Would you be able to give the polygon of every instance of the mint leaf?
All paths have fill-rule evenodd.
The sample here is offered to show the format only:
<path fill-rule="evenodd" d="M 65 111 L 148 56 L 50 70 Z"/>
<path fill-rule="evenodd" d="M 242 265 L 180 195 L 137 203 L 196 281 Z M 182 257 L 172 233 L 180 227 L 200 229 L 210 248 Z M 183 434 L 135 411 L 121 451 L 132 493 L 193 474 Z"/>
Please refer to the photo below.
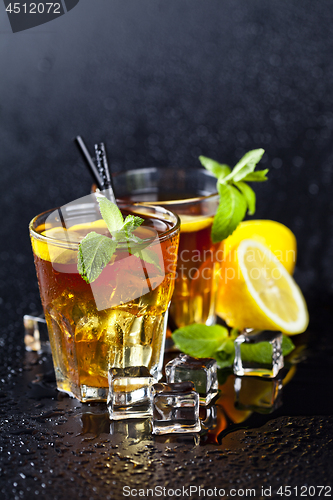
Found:
<path fill-rule="evenodd" d="M 211 159 L 204 156 L 199 156 L 199 159 L 202 165 L 209 171 L 217 178 L 223 178 L 230 174 L 231 170 L 229 166 L 225 164 L 221 164 L 216 161 Z"/>
<path fill-rule="evenodd" d="M 242 194 L 234 187 L 228 184 L 224 184 L 218 183 L 218 189 L 220 196 L 220 201 L 213 223 L 211 237 L 214 244 L 221 241 L 228 237 L 236 228 L 243 219 L 246 213 L 247 208 L 247 204 Z"/>
<path fill-rule="evenodd" d="M 261 363 L 266 364 L 270 364 L 272 357 L 272 345 L 268 342 L 261 342 L 256 344 L 247 344 L 245 343 L 241 344 L 241 352 L 242 360 L 249 362 Z M 282 349 L 282 353 L 284 357 L 291 352 L 295 347 L 293 343 L 290 338 L 283 334 Z"/>
<path fill-rule="evenodd" d="M 250 173 L 245 176 L 242 180 L 248 182 L 262 182 L 267 180 L 266 174 L 270 170 L 266 169 L 265 170 L 261 170 Z"/>
<path fill-rule="evenodd" d="M 141 225 L 144 221 L 145 220 L 140 217 L 131 215 L 128 215 L 125 220 L 123 225 L 122 230 L 124 230 L 128 233 L 133 231 Z"/>
<path fill-rule="evenodd" d="M 256 197 L 254 191 L 244 182 L 261 182 L 267 180 L 266 176 L 268 169 L 260 171 L 254 172 L 256 166 L 264 154 L 264 150 L 260 148 L 246 153 L 231 171 L 229 167 L 209 158 L 202 156 L 199 157 L 201 164 L 216 177 L 218 178 L 217 187 L 220 197 L 219 206 L 213 222 L 211 237 L 213 242 L 217 243 L 228 237 L 236 228 L 245 216 L 247 208 L 249 215 L 255 214 Z"/>
<path fill-rule="evenodd" d="M 89 232 L 81 242 L 79 246 L 78 259 L 78 270 L 82 277 L 87 283 L 91 283 L 96 280 L 104 268 L 109 262 L 116 249 L 116 242 L 115 242 L 106 236 L 98 234 L 95 232 Z"/>
<path fill-rule="evenodd" d="M 257 164 L 261 159 L 264 153 L 264 149 L 260 148 L 261 149 L 252 150 L 246 153 L 236 165 L 229 176 L 228 175 L 228 180 L 232 180 L 236 182 L 244 179 L 246 175 L 254 171 Z"/>
<path fill-rule="evenodd" d="M 283 334 L 282 341 L 282 350 L 283 356 L 286 356 L 295 349 L 295 346 L 291 339 L 287 335 Z"/>
<path fill-rule="evenodd" d="M 133 255 L 141 259 L 145 262 L 149 264 L 153 264 L 161 273 L 162 270 L 160 265 L 158 256 L 154 251 L 146 249 L 143 249 L 138 251 L 134 252 L 131 251 L 132 255 Z"/>
<path fill-rule="evenodd" d="M 252 216 L 255 212 L 256 204 L 256 197 L 255 193 L 252 188 L 245 183 L 246 182 L 238 181 L 240 182 L 235 182 L 236 187 L 240 190 L 244 197 L 246 201 L 248 208 L 248 214 Z"/>
<path fill-rule="evenodd" d="M 193 324 L 177 329 L 172 335 L 173 341 L 181 351 L 191 356 L 200 358 L 201 357 L 213 357 L 217 350 L 228 337 L 228 330 L 225 328 L 219 325 L 208 326 L 203 324 Z"/>
<path fill-rule="evenodd" d="M 197 358 L 211 357 L 216 359 L 219 368 L 225 368 L 233 365 L 235 353 L 234 341 L 237 331 L 233 328 L 229 334 L 227 329 L 219 325 L 208 326 L 204 324 L 193 324 L 177 329 L 172 335 L 173 341 L 178 348 L 184 353 Z M 254 362 L 264 364 L 270 364 L 272 357 L 272 345 L 268 342 L 261 342 L 257 344 L 241 344 L 241 351 L 242 359 L 247 362 Z M 293 343 L 289 337 L 283 334 L 282 345 L 282 352 L 283 356 L 287 356 L 295 347 Z"/>
<path fill-rule="evenodd" d="M 98 195 L 97 200 L 99 204 L 100 211 L 103 219 L 106 223 L 109 231 L 112 235 L 123 228 L 124 222 L 123 217 L 118 207 L 104 196 Z"/>
<path fill-rule="evenodd" d="M 234 361 L 235 352 L 234 343 L 232 339 L 231 338 L 227 338 L 224 343 L 220 346 L 216 353 L 213 356 L 216 360 L 219 368 L 224 368 L 228 367 L 232 365 Z"/>
<path fill-rule="evenodd" d="M 129 253 L 149 264 L 153 264 L 162 273 L 158 255 L 153 251 L 146 248 L 150 242 L 142 239 L 133 234 L 133 231 L 141 225 L 145 220 L 140 217 L 132 215 L 128 215 L 124 221 L 123 217 L 118 207 L 104 196 L 97 195 L 97 199 L 102 217 L 106 224 L 112 236 L 112 239 L 94 232 L 89 232 L 79 245 L 77 268 L 82 277 L 87 283 L 91 283 L 96 280 L 104 268 L 110 261 L 119 244 L 123 248 L 126 244 Z"/>

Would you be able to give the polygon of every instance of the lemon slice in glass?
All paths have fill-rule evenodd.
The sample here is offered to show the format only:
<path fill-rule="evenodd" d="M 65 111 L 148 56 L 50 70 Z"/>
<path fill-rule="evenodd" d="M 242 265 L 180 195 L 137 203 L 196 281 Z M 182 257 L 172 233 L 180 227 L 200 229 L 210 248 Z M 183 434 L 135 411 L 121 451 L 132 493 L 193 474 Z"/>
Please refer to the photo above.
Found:
<path fill-rule="evenodd" d="M 246 239 L 230 251 L 220 270 L 220 282 L 218 306 L 217 313 L 226 321 L 229 326 L 240 329 L 247 328 L 279 330 L 289 334 L 296 334 L 305 331 L 308 325 L 308 313 L 304 298 L 298 286 L 286 269 L 269 249 L 255 240 Z"/>
<path fill-rule="evenodd" d="M 212 225 L 214 217 L 207 217 L 207 215 L 193 215 L 179 214 L 181 221 L 181 232 L 196 232 L 206 228 Z"/>

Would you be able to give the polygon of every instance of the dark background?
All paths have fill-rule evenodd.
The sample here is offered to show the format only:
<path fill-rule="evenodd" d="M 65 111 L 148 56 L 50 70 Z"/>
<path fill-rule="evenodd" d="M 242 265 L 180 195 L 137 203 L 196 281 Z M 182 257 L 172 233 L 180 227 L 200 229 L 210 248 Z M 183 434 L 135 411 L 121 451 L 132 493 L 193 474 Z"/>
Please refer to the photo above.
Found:
<path fill-rule="evenodd" d="M 39 309 L 40 305 L 28 230 L 28 222 L 39 212 L 64 204 L 89 192 L 91 181 L 73 142 L 75 136 L 81 133 L 92 150 L 94 142 L 105 140 L 113 170 L 150 166 L 199 166 L 198 157 L 201 153 L 232 165 L 249 149 L 264 147 L 266 153 L 261 163 L 263 168 L 270 168 L 269 182 L 255 186 L 258 200 L 256 218 L 276 219 L 291 228 L 298 240 L 299 254 L 295 276 L 308 300 L 311 315 L 315 314 L 317 302 L 329 302 L 333 291 L 333 202 L 332 198 L 333 154 L 332 132 L 333 126 L 333 2 L 321 0 L 204 0 L 81 0 L 75 8 L 57 20 L 13 35 L 2 2 L 0 8 L 0 166 L 1 176 L 0 315 L 2 344 L 7 343 L 7 360 L 22 353 L 22 315 Z"/>

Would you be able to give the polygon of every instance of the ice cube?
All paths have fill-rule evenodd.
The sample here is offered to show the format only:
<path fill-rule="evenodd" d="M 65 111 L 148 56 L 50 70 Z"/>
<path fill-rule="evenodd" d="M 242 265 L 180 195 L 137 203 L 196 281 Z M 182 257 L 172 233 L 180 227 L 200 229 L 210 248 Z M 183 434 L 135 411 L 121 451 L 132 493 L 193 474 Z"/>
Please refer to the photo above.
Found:
<path fill-rule="evenodd" d="M 167 364 L 165 369 L 166 373 L 167 382 L 173 383 L 178 382 L 189 381 L 193 382 L 195 389 L 199 394 L 199 402 L 203 405 L 208 405 L 218 392 L 217 369 L 217 364 L 215 360 L 210 358 L 203 358 L 199 359 L 193 358 L 187 355 L 181 354 Z"/>
<path fill-rule="evenodd" d="M 24 338 L 25 347 L 27 351 L 36 351 L 40 353 L 50 353 L 51 351 L 47 328 L 45 319 L 43 314 L 39 315 L 24 315 L 23 320 L 25 333 Z"/>
<path fill-rule="evenodd" d="M 199 410 L 199 415 L 202 429 L 207 430 L 209 430 L 217 426 L 217 409 L 215 405 L 213 405 L 209 407 L 203 406 L 201 406 Z"/>
<path fill-rule="evenodd" d="M 276 409 L 281 403 L 282 384 L 281 380 L 275 379 L 269 379 L 249 377 L 236 377 L 234 385 L 236 396 L 236 407 L 241 410 L 251 410 L 260 413 L 270 413 Z"/>
<path fill-rule="evenodd" d="M 199 432 L 201 428 L 199 417 L 199 395 L 194 389 L 194 384 L 191 382 L 183 382 L 179 383 L 169 383 L 165 384 L 161 383 L 154 384 L 153 389 L 153 434 L 184 433 L 192 433 Z"/>
<path fill-rule="evenodd" d="M 92 315 L 84 316 L 77 322 L 75 329 L 75 342 L 89 342 L 98 340 L 100 333 L 100 326 L 99 317 Z"/>
<path fill-rule="evenodd" d="M 111 368 L 109 371 L 109 393 L 107 403 L 109 414 L 111 419 L 116 420 L 131 418 L 144 418 L 152 415 L 152 385 L 154 381 L 147 368 L 143 366 L 133 366 L 125 368 Z"/>
<path fill-rule="evenodd" d="M 283 368 L 284 364 L 282 352 L 282 333 L 277 331 L 246 329 L 235 340 L 235 356 L 233 369 L 236 376 L 250 376 L 270 378 L 276 377 L 279 371 Z M 269 356 L 269 363 L 262 363 L 260 359 L 255 360 L 255 346 L 260 343 L 266 343 L 265 353 L 268 352 Z"/>

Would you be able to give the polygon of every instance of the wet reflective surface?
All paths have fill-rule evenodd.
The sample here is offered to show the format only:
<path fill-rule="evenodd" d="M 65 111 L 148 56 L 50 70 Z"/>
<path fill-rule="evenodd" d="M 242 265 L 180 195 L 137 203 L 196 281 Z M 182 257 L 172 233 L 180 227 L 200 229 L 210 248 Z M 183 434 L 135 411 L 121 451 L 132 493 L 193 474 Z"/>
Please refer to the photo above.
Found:
<path fill-rule="evenodd" d="M 56 391 L 51 356 L 22 351 L 22 356 L 12 360 L 12 369 L 7 367 L 9 359 L 2 350 L 3 362 L 1 369 L 2 387 L 0 394 L 1 496 L 6 499 L 45 498 L 51 499 L 74 498 L 90 499 L 102 497 L 108 499 L 126 498 L 123 493 L 134 499 L 136 490 L 151 488 L 157 498 L 157 487 L 167 488 L 160 497 L 172 498 L 172 489 L 193 487 L 210 488 L 225 488 L 226 495 L 231 488 L 243 489 L 252 488 L 256 490 L 256 498 L 264 498 L 260 488 L 272 488 L 271 498 L 282 498 L 275 493 L 280 486 L 330 485 L 332 480 L 333 423 L 331 398 L 332 392 L 331 378 L 332 342 L 330 328 L 331 314 L 328 308 L 321 308 L 308 333 L 294 338 L 297 348 L 278 380 L 241 379 L 227 372 L 219 372 L 219 393 L 209 406 L 200 408 L 202 431 L 198 434 L 153 436 L 149 419 L 143 420 L 110 421 L 105 403 L 84 404 Z M 199 495 L 192 490 L 192 499 Z M 168 362 L 174 354 L 169 354 L 166 358 Z"/>

